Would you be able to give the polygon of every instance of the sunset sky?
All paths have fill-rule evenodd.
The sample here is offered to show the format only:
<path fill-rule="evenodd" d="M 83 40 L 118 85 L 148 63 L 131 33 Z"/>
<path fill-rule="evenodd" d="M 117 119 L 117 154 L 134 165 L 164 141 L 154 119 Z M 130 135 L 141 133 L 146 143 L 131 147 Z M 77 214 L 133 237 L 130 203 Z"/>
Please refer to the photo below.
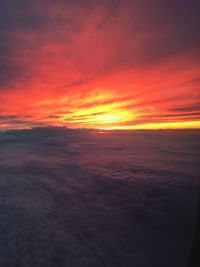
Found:
<path fill-rule="evenodd" d="M 50 125 L 78 128 L 125 129 L 195 128 L 200 128 L 200 68 L 199 1 L 195 0 L 101 0 L 45 0 L 41 1 L 29 0 L 0 0 L 0 130 L 26 128 Z"/>

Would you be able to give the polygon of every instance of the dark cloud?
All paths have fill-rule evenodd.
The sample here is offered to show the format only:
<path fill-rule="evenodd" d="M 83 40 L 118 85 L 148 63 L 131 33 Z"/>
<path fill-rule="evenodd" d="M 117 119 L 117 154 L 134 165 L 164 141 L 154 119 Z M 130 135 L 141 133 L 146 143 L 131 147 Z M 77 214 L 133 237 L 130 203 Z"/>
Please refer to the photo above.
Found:
<path fill-rule="evenodd" d="M 38 126 L 38 127 L 40 126 L 49 125 L 46 123 L 41 122 L 37 121 L 33 121 L 34 117 L 29 115 L 0 115 L 0 119 L 1 131 L 4 129 L 4 125 L 12 125 L 11 129 L 12 128 L 30 128 Z"/>
<path fill-rule="evenodd" d="M 17 119 L 25 119 L 23 120 L 33 118 L 33 116 L 29 115 L 0 115 L 0 119 L 1 121 L 5 121 Z"/>
<path fill-rule="evenodd" d="M 0 62 L 0 81 L 1 83 L 0 90 L 12 89 L 18 87 L 18 85 L 22 85 L 25 80 L 29 77 L 30 77 L 30 73 L 25 66 L 21 66 L 17 63 L 16 62 L 12 62 L 12 59 L 7 60 L 9 61 L 5 60 L 4 62 L 4 60 Z M 1 57 L 0 57 L 1 60 L 3 58 Z"/>
<path fill-rule="evenodd" d="M 199 3 L 196 1 L 178 1 L 140 1 L 139 3 L 136 1 L 132 1 L 130 12 L 129 14 L 130 18 L 128 27 L 130 36 L 125 35 L 123 40 L 130 40 L 141 36 L 141 39 L 131 52 L 131 47 L 123 50 L 120 58 L 122 64 L 136 65 L 136 67 L 153 65 L 162 62 L 167 59 L 172 58 L 177 55 L 180 55 L 184 52 L 193 54 L 193 58 L 199 56 L 198 47 L 200 43 L 200 38 L 198 31 L 200 25 L 198 17 L 198 11 L 200 7 Z M 134 20 L 134 14 L 137 17 Z M 134 21 L 138 19 L 138 23 Z M 121 46 L 123 46 L 122 42 Z"/>
<path fill-rule="evenodd" d="M 192 103 L 194 104 L 183 107 L 176 107 L 171 109 L 171 111 L 178 112 L 200 112 L 200 102 L 196 102 L 198 103 Z"/>
<path fill-rule="evenodd" d="M 25 64 L 24 55 L 28 50 L 29 52 L 29 56 L 33 53 L 34 45 L 30 42 L 26 40 L 16 37 L 11 34 L 1 33 L 1 28 L 0 31 L 0 81 L 1 83 L 0 90 L 8 89 L 12 89 L 16 87 L 21 86 L 29 79 L 30 79 L 32 75 L 32 71 L 31 66 L 28 66 Z M 24 54 L 20 54 L 22 49 Z M 15 31 L 14 28 L 13 31 Z"/>
<path fill-rule="evenodd" d="M 200 84 L 200 77 L 198 76 L 190 80 L 185 82 L 187 84 L 199 86 Z"/>
<path fill-rule="evenodd" d="M 15 119 L 19 117 L 16 115 L 0 115 L 0 120 L 4 120 Z"/>

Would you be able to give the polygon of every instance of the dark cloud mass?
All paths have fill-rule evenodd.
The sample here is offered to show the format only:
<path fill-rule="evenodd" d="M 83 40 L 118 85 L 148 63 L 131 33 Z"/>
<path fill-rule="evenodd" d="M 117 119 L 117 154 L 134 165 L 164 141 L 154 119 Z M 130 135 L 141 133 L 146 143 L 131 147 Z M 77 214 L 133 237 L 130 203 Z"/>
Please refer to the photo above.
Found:
<path fill-rule="evenodd" d="M 81 130 L 68 130 L 64 128 L 53 128 L 49 127 L 0 133 L 1 152 L 0 157 L 0 234 L 0 266 L 41 267 L 87 267 L 91 266 L 98 267 L 104 266 L 113 267 L 177 267 L 186 266 L 190 255 L 194 235 L 197 211 L 199 163 L 199 131 L 146 131 L 122 132 L 118 131 L 101 133 L 97 131 Z"/>

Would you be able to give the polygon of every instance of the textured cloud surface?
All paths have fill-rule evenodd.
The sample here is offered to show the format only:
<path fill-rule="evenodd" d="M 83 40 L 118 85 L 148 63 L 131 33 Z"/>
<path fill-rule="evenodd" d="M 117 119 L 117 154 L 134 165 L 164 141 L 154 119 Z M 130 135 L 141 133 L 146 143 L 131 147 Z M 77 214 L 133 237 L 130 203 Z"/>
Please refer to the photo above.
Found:
<path fill-rule="evenodd" d="M 163 131 L 107 132 L 68 130 L 60 128 L 38 128 L 38 129 L 15 131 L 0 134 L 1 153 L 0 158 L 0 234 L 0 265 L 8 267 L 16 266 L 25 267 L 64 267 L 68 266 L 73 267 L 105 266 L 112 267 L 177 267 L 185 266 L 188 260 L 192 246 L 197 215 L 199 164 L 199 131 Z"/>
<path fill-rule="evenodd" d="M 61 125 L 74 127 L 119 128 L 145 126 L 150 128 L 173 127 L 200 127 L 199 60 L 199 49 L 200 45 L 199 30 L 199 1 L 167 0 L 109 0 L 43 1 L 2 0 L 0 4 L 0 89 L 1 95 L 0 112 L 4 117 L 0 117 L 1 129 L 30 127 L 34 125 Z M 15 120 L 9 117 L 15 115 Z"/>

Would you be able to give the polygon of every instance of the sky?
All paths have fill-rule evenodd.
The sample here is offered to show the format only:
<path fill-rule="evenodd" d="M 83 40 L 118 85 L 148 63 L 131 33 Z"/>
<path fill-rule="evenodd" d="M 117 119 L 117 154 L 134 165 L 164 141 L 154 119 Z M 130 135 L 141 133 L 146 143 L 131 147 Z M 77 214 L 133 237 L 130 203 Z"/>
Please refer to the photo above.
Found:
<path fill-rule="evenodd" d="M 199 13 L 200 3 L 196 0 L 104 0 L 45 0 L 41 1 L 25 0 L 1 0 L 0 7 L 0 130 L 17 129 L 51 125 L 78 128 L 122 129 L 200 128 L 200 56 Z"/>

